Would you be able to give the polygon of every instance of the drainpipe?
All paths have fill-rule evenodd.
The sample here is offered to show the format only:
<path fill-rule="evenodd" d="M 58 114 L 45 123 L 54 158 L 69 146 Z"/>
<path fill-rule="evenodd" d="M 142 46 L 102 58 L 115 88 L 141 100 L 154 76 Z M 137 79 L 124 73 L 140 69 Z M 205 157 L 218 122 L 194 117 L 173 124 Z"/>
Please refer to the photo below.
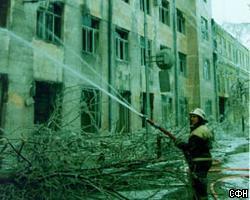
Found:
<path fill-rule="evenodd" d="M 112 41 L 113 35 L 112 24 L 113 6 L 113 0 L 109 0 L 108 3 L 109 3 L 108 10 L 108 83 L 109 85 L 108 90 L 110 94 L 112 94 L 112 90 L 111 90 L 113 74 L 112 71 L 112 59 L 113 57 L 112 55 L 113 51 L 112 53 L 113 46 L 112 48 L 113 43 L 113 39 Z M 108 115 L 109 131 L 111 131 L 112 127 L 112 100 L 110 96 L 108 98 Z"/>
<path fill-rule="evenodd" d="M 151 115 L 149 107 L 150 107 L 149 96 L 149 64 L 145 59 L 145 78 L 146 84 L 145 82 L 146 90 L 146 106 L 145 115 L 151 118 Z M 147 60 L 148 56 L 148 51 L 147 34 L 147 25 L 148 27 L 147 20 L 147 4 L 146 0 L 144 0 L 144 32 L 145 50 L 145 56 Z M 149 127 L 147 123 L 146 124 L 146 141 L 148 141 L 149 131 Z"/>
<path fill-rule="evenodd" d="M 177 127 L 179 123 L 179 111 L 178 107 L 179 103 L 178 90 L 178 63 L 177 46 L 177 29 L 176 25 L 177 21 L 176 12 L 176 2 L 177 1 L 173 0 L 172 6 L 172 10 L 173 26 L 173 43 L 174 59 L 174 63 L 175 69 L 174 73 L 175 81 L 175 104 L 176 120 L 175 122 L 176 124 Z"/>
<path fill-rule="evenodd" d="M 215 99 L 215 107 L 216 111 L 215 113 L 216 121 L 218 121 L 219 117 L 219 115 L 218 110 L 219 112 L 218 96 L 217 79 L 217 67 L 218 57 L 217 46 L 215 47 L 213 42 L 212 50 L 213 48 L 213 62 L 214 78 L 214 83 Z M 215 40 L 216 40 L 216 26 L 214 21 L 212 18 L 211 22 L 212 24 L 212 39 Z"/>

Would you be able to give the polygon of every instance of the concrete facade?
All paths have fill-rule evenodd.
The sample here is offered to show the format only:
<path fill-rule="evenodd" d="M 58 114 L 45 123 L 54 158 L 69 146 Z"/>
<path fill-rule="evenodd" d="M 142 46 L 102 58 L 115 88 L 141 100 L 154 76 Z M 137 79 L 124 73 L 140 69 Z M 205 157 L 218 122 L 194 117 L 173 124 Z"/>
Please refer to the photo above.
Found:
<path fill-rule="evenodd" d="M 218 95 L 216 85 L 218 64 L 214 69 L 213 52 L 213 40 L 211 20 L 211 2 L 202 0 L 194 1 L 190 0 L 148 1 L 149 10 L 145 21 L 142 1 L 134 0 L 125 1 L 119 0 L 108 1 L 98 0 L 75 0 L 34 2 L 9 0 L 6 24 L 1 24 L 0 35 L 0 62 L 1 86 L 8 85 L 6 92 L 3 88 L 1 93 L 6 93 L 7 97 L 2 94 L 1 109 L 1 127 L 12 133 L 15 129 L 31 127 L 35 124 L 51 122 L 55 126 L 65 126 L 70 124 L 71 129 L 89 132 L 95 132 L 99 130 L 108 130 L 118 132 L 130 132 L 141 129 L 144 125 L 143 121 L 136 113 L 130 111 L 120 104 L 113 98 L 124 99 L 138 112 L 145 112 L 146 89 L 145 62 L 148 69 L 148 78 L 150 117 L 167 127 L 187 124 L 187 112 L 196 107 L 201 107 L 207 112 L 209 116 L 215 118 L 218 114 Z M 169 48 L 174 59 L 172 68 L 168 69 L 169 79 L 169 91 L 160 91 L 159 69 L 155 61 L 157 54 L 162 48 Z M 239 76 L 249 76 L 249 50 L 245 49 L 241 44 L 237 44 L 248 58 Z M 51 120 L 52 115 L 50 108 L 59 116 L 60 120 Z M 163 4 L 165 8 L 166 17 L 160 12 Z M 51 15 L 54 20 L 50 21 L 44 13 Z M 151 49 L 145 54 L 144 48 Z M 148 42 L 145 46 L 144 36 Z M 236 41 L 231 37 L 232 42 Z"/>

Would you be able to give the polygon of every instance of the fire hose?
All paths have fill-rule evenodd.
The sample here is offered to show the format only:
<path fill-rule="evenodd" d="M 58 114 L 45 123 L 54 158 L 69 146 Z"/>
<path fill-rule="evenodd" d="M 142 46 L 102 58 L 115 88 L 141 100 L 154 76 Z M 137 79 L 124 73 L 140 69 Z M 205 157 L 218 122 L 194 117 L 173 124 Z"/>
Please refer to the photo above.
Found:
<path fill-rule="evenodd" d="M 145 119 L 150 125 L 159 130 L 166 135 L 171 139 L 174 141 L 176 140 L 176 137 L 171 133 L 154 122 L 152 120 L 145 117 L 142 118 L 146 118 Z"/>
<path fill-rule="evenodd" d="M 143 117 L 148 123 L 155 128 L 159 130 L 167 136 L 174 141 L 176 140 L 176 137 L 170 132 L 160 126 L 150 119 L 149 119 L 144 116 Z M 213 196 L 215 200 L 218 200 L 218 194 L 216 193 L 214 188 L 216 183 L 217 183 L 226 179 L 230 179 L 240 177 L 248 177 L 249 179 L 249 175 L 236 175 L 234 176 L 229 176 L 221 178 L 216 181 L 212 183 L 211 182 L 210 188 Z M 218 169 L 213 171 L 229 170 L 244 171 L 249 171 L 249 169 L 247 168 L 227 168 L 229 169 L 226 168 L 222 169 Z"/>

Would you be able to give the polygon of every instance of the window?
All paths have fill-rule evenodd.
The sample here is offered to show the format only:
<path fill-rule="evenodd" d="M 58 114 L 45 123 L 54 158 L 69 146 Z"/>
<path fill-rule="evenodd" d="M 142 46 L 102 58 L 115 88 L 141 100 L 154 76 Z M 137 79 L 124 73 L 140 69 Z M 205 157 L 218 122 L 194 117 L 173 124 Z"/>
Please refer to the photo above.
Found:
<path fill-rule="evenodd" d="M 37 36 L 42 39 L 48 41 L 55 43 L 60 43 L 60 39 L 62 38 L 61 31 L 62 27 L 62 20 L 63 4 L 60 2 L 52 2 L 54 3 L 49 3 L 49 7 L 44 6 L 40 6 L 37 12 Z"/>
<path fill-rule="evenodd" d="M 130 110 L 126 107 L 122 106 L 124 105 L 119 104 L 119 114 L 118 127 L 118 131 L 120 132 L 127 133 L 131 131 L 131 116 Z M 124 91 L 120 93 L 121 97 L 126 100 L 126 102 L 130 104 L 131 102 L 131 92 L 129 91 Z"/>
<path fill-rule="evenodd" d="M 129 3 L 129 0 L 121 0 L 127 3 Z"/>
<path fill-rule="evenodd" d="M 162 0 L 162 4 L 159 8 L 159 19 L 163 24 L 170 25 L 170 13 L 169 2 L 165 0 Z"/>
<path fill-rule="evenodd" d="M 144 13 L 146 9 L 146 13 L 149 14 L 150 14 L 150 0 L 146 0 L 146 5 L 145 7 L 144 0 L 140 0 L 140 11 L 141 9 Z"/>
<path fill-rule="evenodd" d="M 116 31 L 116 58 L 123 61 L 128 61 L 128 32 L 118 29 Z"/>
<path fill-rule="evenodd" d="M 146 114 L 146 97 L 147 99 L 146 94 L 144 91 L 143 94 L 142 92 L 140 97 L 141 105 L 141 112 L 142 114 Z M 150 109 L 149 107 L 150 111 L 150 116 L 148 116 L 152 119 L 153 119 L 153 115 L 154 101 L 154 95 L 155 94 L 151 93 L 149 95 L 149 101 Z M 145 118 L 142 118 L 142 127 L 145 127 L 146 126 L 146 122 Z"/>
<path fill-rule="evenodd" d="M 147 51 L 148 49 L 147 56 L 146 54 L 145 39 L 143 36 L 140 36 L 140 43 L 141 63 L 142 66 L 146 64 L 147 58 L 146 56 L 151 57 L 149 56 L 151 56 L 152 41 L 148 40 L 147 41 Z"/>
<path fill-rule="evenodd" d="M 207 100 L 205 103 L 205 112 L 207 116 L 211 116 L 212 114 L 212 101 L 211 100 Z"/>
<path fill-rule="evenodd" d="M 81 129 L 85 132 L 91 133 L 95 133 L 98 132 L 98 131 L 101 126 L 101 122 L 100 105 L 100 93 L 98 90 L 90 88 L 86 88 L 82 90 L 81 97 L 80 105 L 81 113 Z"/>
<path fill-rule="evenodd" d="M 181 75 L 186 76 L 187 76 L 187 64 L 186 55 L 182 53 L 179 52 L 178 54 L 179 60 L 179 71 Z"/>
<path fill-rule="evenodd" d="M 201 31 L 202 39 L 207 40 L 209 39 L 208 28 L 208 23 L 207 19 L 206 19 L 203 17 L 201 17 Z"/>
<path fill-rule="evenodd" d="M 0 74 L 0 128 L 4 128 L 4 126 L 5 122 L 4 122 L 6 111 L 8 92 L 8 78 L 6 74 Z M 2 134 L 1 130 L 0 129 L 0 134 Z"/>
<path fill-rule="evenodd" d="M 87 17 L 83 17 L 82 35 L 82 50 L 85 52 L 92 53 L 96 53 L 97 48 L 98 44 L 99 28 L 99 21 L 96 19 L 92 18 L 88 16 Z"/>
<path fill-rule="evenodd" d="M 34 107 L 34 123 L 37 124 L 44 124 L 48 125 L 51 129 L 58 130 L 60 127 L 61 118 L 62 98 L 62 84 L 54 83 L 41 82 L 37 81 L 35 84 L 35 94 L 34 98 L 35 102 Z"/>
<path fill-rule="evenodd" d="M 210 78 L 210 63 L 208 59 L 204 59 L 203 70 L 203 76 L 205 80 L 210 80 L 211 76 Z"/>
<path fill-rule="evenodd" d="M 9 10 L 10 4 L 10 0 L 0 0 L 0 27 L 6 27 L 7 25 L 7 21 Z"/>
<path fill-rule="evenodd" d="M 182 12 L 178 9 L 177 10 L 177 30 L 182 33 L 185 34 L 185 19 Z"/>

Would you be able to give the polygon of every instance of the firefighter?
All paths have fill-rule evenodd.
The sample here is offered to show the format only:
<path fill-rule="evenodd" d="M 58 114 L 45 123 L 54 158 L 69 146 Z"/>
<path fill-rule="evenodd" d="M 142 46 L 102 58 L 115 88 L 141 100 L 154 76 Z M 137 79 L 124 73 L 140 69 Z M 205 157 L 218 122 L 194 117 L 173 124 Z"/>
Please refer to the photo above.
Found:
<path fill-rule="evenodd" d="M 206 125 L 207 121 L 205 113 L 201 108 L 197 108 L 189 113 L 190 121 L 190 129 L 191 131 L 189 137 L 188 142 L 185 142 L 179 139 L 175 139 L 175 144 L 178 148 L 182 150 L 187 161 L 189 167 L 191 184 L 193 189 L 193 200 L 208 200 L 207 185 L 207 175 L 208 171 L 211 166 L 212 162 L 212 158 L 210 153 L 210 149 L 212 148 L 211 142 L 213 137 L 211 132 Z"/>

